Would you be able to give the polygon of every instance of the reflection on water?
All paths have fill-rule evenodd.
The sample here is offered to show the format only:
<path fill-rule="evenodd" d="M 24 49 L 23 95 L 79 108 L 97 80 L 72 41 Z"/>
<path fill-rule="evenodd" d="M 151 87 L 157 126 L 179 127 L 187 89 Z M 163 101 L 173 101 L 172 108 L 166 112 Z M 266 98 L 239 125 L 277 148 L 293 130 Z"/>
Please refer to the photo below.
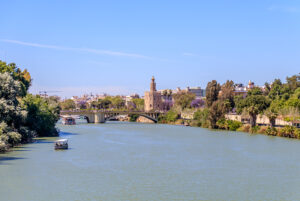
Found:
<path fill-rule="evenodd" d="M 81 124 L 73 126 L 67 126 L 59 125 L 61 137 L 69 140 L 69 150 L 55 151 L 53 143 L 57 138 L 43 138 L 34 143 L 17 148 L 12 152 L 0 155 L 0 200 L 26 200 L 30 201 L 39 200 L 169 200 L 300 200 L 300 194 L 298 186 L 300 185 L 300 141 L 268 136 L 243 134 L 245 133 L 211 131 L 206 129 L 177 126 L 111 122 L 103 124 Z"/>

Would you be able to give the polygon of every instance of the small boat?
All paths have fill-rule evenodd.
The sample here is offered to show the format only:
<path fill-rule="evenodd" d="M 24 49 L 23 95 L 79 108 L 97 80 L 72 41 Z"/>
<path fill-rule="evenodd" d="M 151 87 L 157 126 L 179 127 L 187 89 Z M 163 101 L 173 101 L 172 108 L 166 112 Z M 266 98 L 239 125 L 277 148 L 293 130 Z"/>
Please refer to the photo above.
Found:
<path fill-rule="evenodd" d="M 65 125 L 75 125 L 76 123 L 74 118 L 70 117 L 64 117 L 62 120 L 62 124 Z"/>
<path fill-rule="evenodd" d="M 68 140 L 66 139 L 59 139 L 61 140 L 56 140 L 55 143 L 55 149 L 68 149 Z"/>

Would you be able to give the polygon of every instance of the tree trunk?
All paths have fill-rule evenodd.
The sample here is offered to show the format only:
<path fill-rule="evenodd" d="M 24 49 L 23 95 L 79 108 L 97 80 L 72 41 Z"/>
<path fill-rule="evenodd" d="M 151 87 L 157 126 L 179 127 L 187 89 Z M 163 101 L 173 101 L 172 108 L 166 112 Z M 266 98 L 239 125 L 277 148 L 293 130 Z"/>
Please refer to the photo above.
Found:
<path fill-rule="evenodd" d="M 257 126 L 256 125 L 256 116 L 258 115 L 254 114 L 250 114 L 250 121 L 251 127 Z"/>
<path fill-rule="evenodd" d="M 271 118 L 269 119 L 270 123 L 270 127 L 273 128 L 275 125 L 275 118 Z"/>

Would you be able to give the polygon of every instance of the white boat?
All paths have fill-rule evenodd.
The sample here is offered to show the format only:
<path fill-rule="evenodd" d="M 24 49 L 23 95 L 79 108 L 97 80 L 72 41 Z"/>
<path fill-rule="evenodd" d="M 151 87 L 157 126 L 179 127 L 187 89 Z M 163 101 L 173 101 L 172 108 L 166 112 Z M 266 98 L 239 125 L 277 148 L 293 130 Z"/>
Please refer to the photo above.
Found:
<path fill-rule="evenodd" d="M 66 139 L 59 139 L 61 140 L 56 140 L 55 143 L 55 149 L 68 149 L 68 140 Z"/>

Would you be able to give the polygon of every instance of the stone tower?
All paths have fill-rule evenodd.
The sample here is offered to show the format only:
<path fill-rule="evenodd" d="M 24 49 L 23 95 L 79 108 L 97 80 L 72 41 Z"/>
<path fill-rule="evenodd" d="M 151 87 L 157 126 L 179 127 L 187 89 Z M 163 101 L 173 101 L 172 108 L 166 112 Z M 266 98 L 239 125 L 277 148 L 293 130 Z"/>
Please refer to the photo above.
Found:
<path fill-rule="evenodd" d="M 146 112 L 153 111 L 159 111 L 162 106 L 162 102 L 161 95 L 160 93 L 156 91 L 156 86 L 155 79 L 156 78 L 152 77 L 150 85 L 150 91 L 146 91 L 145 93 L 144 100 L 144 109 Z"/>

